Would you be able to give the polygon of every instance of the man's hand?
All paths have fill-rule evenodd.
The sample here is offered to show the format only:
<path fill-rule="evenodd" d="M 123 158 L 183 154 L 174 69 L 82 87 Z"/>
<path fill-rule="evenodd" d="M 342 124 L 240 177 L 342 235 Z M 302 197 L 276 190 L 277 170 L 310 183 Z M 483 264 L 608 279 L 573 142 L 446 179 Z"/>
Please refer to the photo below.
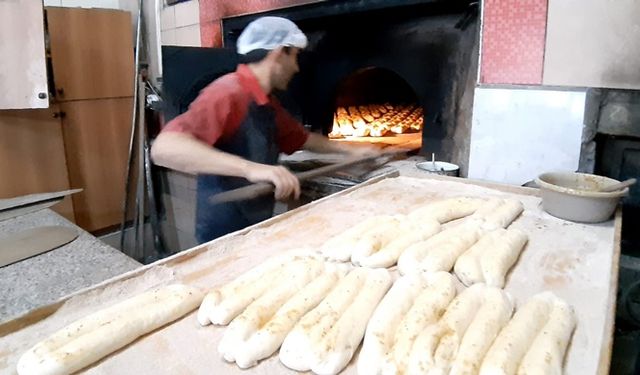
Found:
<path fill-rule="evenodd" d="M 277 200 L 283 200 L 293 196 L 297 200 L 300 195 L 300 184 L 298 178 L 287 169 L 281 166 L 276 166 L 254 163 L 248 169 L 245 178 L 252 182 L 267 182 L 272 183 L 275 187 L 275 191 L 274 195 Z"/>

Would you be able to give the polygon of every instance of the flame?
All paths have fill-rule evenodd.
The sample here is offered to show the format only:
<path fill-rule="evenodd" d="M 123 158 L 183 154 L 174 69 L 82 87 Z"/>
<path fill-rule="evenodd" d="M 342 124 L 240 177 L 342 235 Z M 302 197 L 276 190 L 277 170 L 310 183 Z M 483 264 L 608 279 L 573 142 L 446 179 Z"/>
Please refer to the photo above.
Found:
<path fill-rule="evenodd" d="M 340 107 L 335 111 L 332 130 L 329 134 L 329 138 L 354 137 L 382 137 L 393 133 L 398 134 L 421 131 L 423 124 L 423 112 L 421 107 L 414 105 L 393 105 L 388 104 L 377 104 L 358 106 Z"/>

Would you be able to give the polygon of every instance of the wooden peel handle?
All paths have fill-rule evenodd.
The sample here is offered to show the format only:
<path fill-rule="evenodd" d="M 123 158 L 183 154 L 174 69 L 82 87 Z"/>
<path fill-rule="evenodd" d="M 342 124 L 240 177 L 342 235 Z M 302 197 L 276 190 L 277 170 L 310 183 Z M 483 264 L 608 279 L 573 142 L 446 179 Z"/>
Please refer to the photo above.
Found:
<path fill-rule="evenodd" d="M 218 204 L 251 199 L 266 195 L 274 191 L 274 187 L 271 183 L 262 182 L 253 184 L 243 187 L 214 195 L 209 198 L 210 204 Z M 406 153 L 408 150 L 399 150 L 397 151 L 389 152 L 378 155 L 361 158 L 356 158 L 348 160 L 344 162 L 328 165 L 296 174 L 300 182 L 313 178 L 347 168 L 356 165 L 369 162 L 374 161 L 380 158 L 391 158 L 399 154 Z"/>

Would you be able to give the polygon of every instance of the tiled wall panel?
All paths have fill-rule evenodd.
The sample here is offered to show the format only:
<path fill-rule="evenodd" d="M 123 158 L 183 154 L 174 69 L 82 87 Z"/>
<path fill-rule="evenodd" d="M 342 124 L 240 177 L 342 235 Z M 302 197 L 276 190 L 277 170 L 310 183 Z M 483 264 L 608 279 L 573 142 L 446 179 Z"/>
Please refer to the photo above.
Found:
<path fill-rule="evenodd" d="M 483 11 L 483 24 L 481 70 L 480 82 L 490 84 L 542 84 L 547 10 L 547 0 L 485 0 Z"/>

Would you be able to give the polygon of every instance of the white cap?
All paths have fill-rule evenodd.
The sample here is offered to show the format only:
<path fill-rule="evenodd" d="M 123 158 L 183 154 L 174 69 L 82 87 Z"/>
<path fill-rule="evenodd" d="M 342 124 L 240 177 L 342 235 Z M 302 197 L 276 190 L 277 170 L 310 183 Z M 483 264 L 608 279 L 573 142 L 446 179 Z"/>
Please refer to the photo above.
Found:
<path fill-rule="evenodd" d="M 261 17 L 251 22 L 243 31 L 237 41 L 237 50 L 239 54 L 246 54 L 254 50 L 262 49 L 271 50 L 281 46 L 297 47 L 302 49 L 306 47 L 308 42 L 304 33 L 298 28 L 296 24 L 286 18 L 278 17 Z"/>

